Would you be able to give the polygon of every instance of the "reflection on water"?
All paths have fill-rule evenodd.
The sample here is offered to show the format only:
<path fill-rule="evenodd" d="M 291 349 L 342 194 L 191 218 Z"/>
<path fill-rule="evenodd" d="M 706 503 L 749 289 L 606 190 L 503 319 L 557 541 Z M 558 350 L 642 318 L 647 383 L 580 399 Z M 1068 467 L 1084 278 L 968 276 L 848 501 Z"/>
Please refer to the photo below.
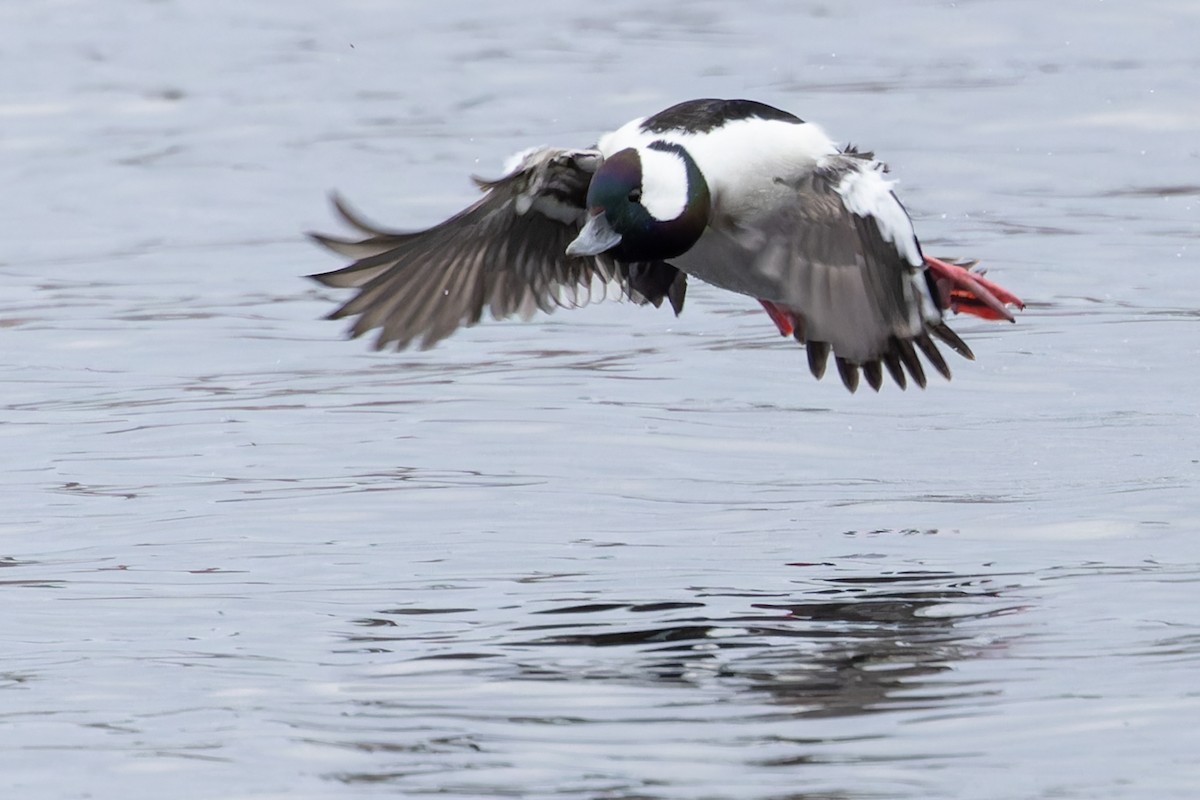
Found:
<path fill-rule="evenodd" d="M 690 600 L 543 599 L 519 608 L 396 607 L 353 621 L 359 630 L 345 637 L 353 645 L 399 659 L 394 669 L 354 687 L 354 716 L 360 724 L 360 737 L 321 741 L 370 753 L 373 768 L 331 776 L 347 783 L 385 783 L 419 791 L 434 754 L 454 753 L 455 770 L 504 771 L 522 768 L 507 758 L 522 730 L 554 727 L 572 741 L 608 736 L 612 726 L 672 726 L 685 721 L 699 732 L 711 726 L 733 726 L 733 751 L 720 754 L 721 762 L 788 771 L 804 764 L 835 763 L 850 756 L 826 753 L 830 746 L 850 747 L 864 736 L 815 735 L 803 720 L 934 711 L 947 717 L 972 715 L 982 697 L 997 695 L 996 687 L 955 674 L 957 665 L 1008 648 L 1010 640 L 982 633 L 988 619 L 1021 611 L 1021 602 L 1006 596 L 1007 576 L 991 573 L 964 575 L 921 569 L 836 577 L 833 563 L 791 565 L 805 574 L 804 589 L 788 594 L 696 587 Z M 458 673 L 473 685 L 507 686 L 502 695 L 517 700 L 474 707 L 455 694 L 429 690 L 428 676 Z M 644 704 L 598 707 L 575 696 L 581 688 L 585 697 L 632 692 L 650 699 Z M 460 791 L 500 792 L 502 784 L 477 783 L 460 772 L 454 780 Z M 549 683 L 574 688 L 561 704 L 544 702 Z M 498 629 L 486 618 L 518 618 L 520 623 Z M 547 746 L 541 733 L 532 733 L 529 746 Z M 468 632 L 478 626 L 489 632 L 482 640 Z M 518 730 L 496 735 L 508 725 Z"/>

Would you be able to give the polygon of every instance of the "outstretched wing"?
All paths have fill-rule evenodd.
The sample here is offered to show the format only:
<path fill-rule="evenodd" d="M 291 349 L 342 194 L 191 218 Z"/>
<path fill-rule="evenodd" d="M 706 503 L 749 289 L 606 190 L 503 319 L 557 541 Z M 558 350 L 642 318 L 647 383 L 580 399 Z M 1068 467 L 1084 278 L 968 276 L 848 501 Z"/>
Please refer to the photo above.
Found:
<path fill-rule="evenodd" d="M 343 269 L 309 276 L 325 285 L 359 290 L 329 318 L 357 317 L 349 332 L 355 337 L 378 327 L 377 350 L 393 343 L 401 350 L 420 338 L 420 346 L 427 349 L 459 328 L 479 323 L 486 307 L 496 319 L 588 303 L 593 286 L 617 282 L 624 295 L 637 302 L 658 305 L 667 297 L 678 314 L 686 291 L 685 276 L 664 263 L 620 264 L 607 257 L 568 257 L 564 251 L 580 230 L 585 219 L 587 186 L 603 158 L 598 151 L 541 147 L 520 154 L 514 169 L 496 181 L 475 180 L 485 194 L 479 201 L 443 223 L 421 232 L 401 232 L 382 229 L 361 219 L 336 196 L 333 205 L 347 223 L 368 236 L 360 241 L 310 233 L 315 241 L 355 261 Z"/>
<path fill-rule="evenodd" d="M 832 350 L 843 381 L 852 390 L 858 386 L 860 367 L 873 387 L 878 389 L 884 367 L 902 387 L 906 384 L 905 370 L 921 387 L 927 382 L 916 349 L 940 372 L 949 378 L 949 369 L 930 336 L 937 337 L 968 358 L 972 357 L 966 345 L 945 325 L 925 274 L 925 261 L 906 212 L 882 174 L 882 166 L 865 155 L 850 151 L 825 160 L 818 168 L 793 181 L 777 180 L 780 199 L 747 225 L 709 232 L 699 248 L 672 263 L 696 276 L 763 300 L 774 318 L 779 314 L 785 318 L 780 330 L 794 330 L 795 337 L 807 346 L 811 371 L 820 378 Z"/>

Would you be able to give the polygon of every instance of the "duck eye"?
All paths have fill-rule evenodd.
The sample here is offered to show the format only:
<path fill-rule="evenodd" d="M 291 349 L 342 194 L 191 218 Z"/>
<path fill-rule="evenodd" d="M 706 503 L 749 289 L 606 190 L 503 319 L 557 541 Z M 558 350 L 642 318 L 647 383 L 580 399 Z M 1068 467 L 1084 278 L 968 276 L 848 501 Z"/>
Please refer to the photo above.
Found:
<path fill-rule="evenodd" d="M 642 191 L 640 188 L 636 188 L 629 193 L 627 197 L 628 200 L 633 203 L 637 203 L 640 202 L 642 195 Z"/>

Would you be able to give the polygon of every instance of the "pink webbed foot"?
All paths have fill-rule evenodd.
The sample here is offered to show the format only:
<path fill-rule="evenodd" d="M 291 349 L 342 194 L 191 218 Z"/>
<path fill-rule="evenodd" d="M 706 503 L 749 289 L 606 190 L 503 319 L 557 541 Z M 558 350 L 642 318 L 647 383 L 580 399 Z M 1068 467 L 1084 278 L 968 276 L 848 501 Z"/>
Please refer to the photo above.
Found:
<path fill-rule="evenodd" d="M 940 306 L 944 309 L 971 314 L 985 319 L 1014 321 L 1013 315 L 1006 306 L 1011 305 L 1023 310 L 1024 304 L 1018 297 L 1002 287 L 965 267 L 929 256 L 925 256 L 926 267 L 934 274 Z"/>

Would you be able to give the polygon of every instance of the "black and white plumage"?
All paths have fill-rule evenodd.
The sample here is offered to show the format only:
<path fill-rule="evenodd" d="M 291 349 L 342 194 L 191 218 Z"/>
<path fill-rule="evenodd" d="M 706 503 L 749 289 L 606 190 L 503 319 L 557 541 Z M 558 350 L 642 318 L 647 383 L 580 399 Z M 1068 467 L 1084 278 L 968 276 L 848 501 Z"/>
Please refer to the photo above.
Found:
<path fill-rule="evenodd" d="M 972 353 L 942 320 L 943 309 L 965 310 L 990 318 L 1012 318 L 1004 306 L 1019 299 L 959 265 L 924 256 L 908 216 L 872 155 L 838 147 L 816 126 L 773 107 L 747 100 L 694 100 L 629 123 L 602 137 L 593 149 L 533 148 L 514 157 L 504 178 L 477 182 L 485 194 L 477 203 L 436 227 L 411 233 L 383 230 L 364 222 L 335 198 L 339 214 L 368 238 L 356 240 L 314 235 L 316 241 L 356 261 L 341 270 L 311 276 L 328 286 L 359 290 L 330 317 L 357 317 L 350 331 L 355 337 L 378 327 L 377 347 L 431 346 L 459 327 L 479 322 L 486 308 L 497 318 L 585 304 L 594 285 L 615 284 L 632 301 L 682 309 L 688 275 L 759 300 L 781 332 L 807 344 L 811 371 L 820 378 L 831 350 L 844 383 L 854 391 L 860 370 L 877 390 L 885 368 L 902 387 L 909 377 L 923 387 L 926 379 L 917 350 L 944 376 L 950 373 L 931 336 L 970 358 Z"/>

